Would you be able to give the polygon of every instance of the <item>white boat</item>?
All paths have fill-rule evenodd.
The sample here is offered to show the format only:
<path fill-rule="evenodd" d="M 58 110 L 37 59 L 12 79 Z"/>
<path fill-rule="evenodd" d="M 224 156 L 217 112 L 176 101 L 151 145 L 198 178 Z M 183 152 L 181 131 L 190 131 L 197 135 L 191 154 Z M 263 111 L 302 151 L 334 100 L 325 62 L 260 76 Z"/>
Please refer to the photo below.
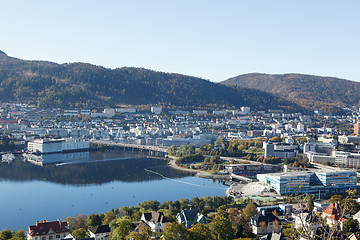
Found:
<path fill-rule="evenodd" d="M 6 162 L 9 163 L 14 160 L 15 156 L 13 154 L 10 153 L 2 155 L 2 162 Z"/>

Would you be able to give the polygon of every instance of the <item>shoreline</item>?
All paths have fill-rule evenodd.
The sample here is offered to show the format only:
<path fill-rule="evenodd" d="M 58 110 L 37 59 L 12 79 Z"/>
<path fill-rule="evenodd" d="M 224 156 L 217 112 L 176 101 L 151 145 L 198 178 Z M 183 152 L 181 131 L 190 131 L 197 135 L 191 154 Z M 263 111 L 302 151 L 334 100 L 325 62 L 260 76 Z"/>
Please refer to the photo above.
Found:
<path fill-rule="evenodd" d="M 181 171 L 189 173 L 194 173 L 196 177 L 210 179 L 217 179 L 226 180 L 230 180 L 230 177 L 227 175 L 209 174 L 204 172 L 204 171 L 193 169 L 184 168 L 176 165 L 175 162 L 176 157 L 170 157 L 171 159 L 168 164 L 171 168 Z"/>

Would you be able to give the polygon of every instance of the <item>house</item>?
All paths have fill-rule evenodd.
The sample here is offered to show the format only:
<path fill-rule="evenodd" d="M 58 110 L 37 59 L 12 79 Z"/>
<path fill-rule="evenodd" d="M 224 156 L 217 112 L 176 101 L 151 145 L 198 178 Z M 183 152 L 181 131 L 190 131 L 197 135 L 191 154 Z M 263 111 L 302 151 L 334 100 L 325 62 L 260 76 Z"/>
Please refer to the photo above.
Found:
<path fill-rule="evenodd" d="M 281 227 L 279 219 L 271 212 L 267 212 L 263 210 L 252 218 L 251 218 L 250 222 L 250 226 L 252 230 L 253 233 L 257 235 L 263 235 L 275 232 L 276 233 L 280 233 L 281 231 Z"/>
<path fill-rule="evenodd" d="M 94 238 L 96 240 L 106 240 L 110 233 L 110 229 L 109 225 L 98 225 L 100 226 L 96 226 L 90 229 L 89 230 L 89 236 L 90 238 Z"/>
<path fill-rule="evenodd" d="M 178 223 L 181 224 L 185 225 L 185 227 L 189 228 L 194 224 L 201 223 L 206 224 L 207 222 L 206 218 L 200 213 L 199 209 L 195 208 L 196 209 L 189 209 L 183 210 L 179 213 L 177 214 L 176 218 Z"/>
<path fill-rule="evenodd" d="M 306 211 L 304 211 L 297 214 L 293 214 L 293 217 L 295 221 L 295 227 L 296 229 L 300 229 L 300 232 L 307 233 L 308 235 L 309 236 L 302 235 L 300 236 L 300 240 L 306 239 L 310 236 L 311 237 L 317 236 L 316 235 L 318 229 L 321 225 L 318 217 L 312 212 Z"/>
<path fill-rule="evenodd" d="M 51 222 L 49 222 L 45 220 L 45 221 L 40 222 L 36 222 L 36 224 L 28 227 L 28 228 L 27 232 L 26 230 L 27 240 L 59 240 L 63 238 L 70 233 L 70 227 L 68 223 L 66 222 L 61 222 L 60 220 Z"/>
<path fill-rule="evenodd" d="M 327 225 L 332 226 L 330 227 L 337 225 L 337 223 L 342 231 L 343 223 L 350 215 L 346 212 L 344 208 L 342 208 L 340 204 L 336 203 L 330 203 L 329 207 L 323 211 L 322 216 L 322 217 L 327 219 L 326 220 Z"/>
<path fill-rule="evenodd" d="M 163 230 L 165 226 L 168 222 L 170 222 L 164 215 L 162 212 L 150 211 L 152 212 L 144 213 L 143 213 L 141 217 L 141 221 L 142 221 L 150 227 L 153 232 L 163 232 Z"/>

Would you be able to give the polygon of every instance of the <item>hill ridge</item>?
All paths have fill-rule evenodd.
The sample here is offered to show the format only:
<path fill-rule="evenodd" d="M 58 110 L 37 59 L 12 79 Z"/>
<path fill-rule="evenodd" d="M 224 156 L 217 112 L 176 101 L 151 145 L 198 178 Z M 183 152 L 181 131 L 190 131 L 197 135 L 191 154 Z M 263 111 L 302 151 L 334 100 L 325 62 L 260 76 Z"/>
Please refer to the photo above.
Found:
<path fill-rule="evenodd" d="M 335 111 L 337 107 L 359 106 L 360 102 L 360 82 L 334 77 L 319 76 L 307 74 L 294 73 L 278 74 L 249 73 L 230 78 L 219 83 L 228 86 L 234 86 L 243 87 L 260 90 L 270 93 L 294 102 L 302 106 L 313 110 L 320 109 L 326 112 Z"/>
<path fill-rule="evenodd" d="M 272 106 L 289 111 L 304 111 L 304 109 L 291 102 L 261 91 L 242 88 L 229 87 L 203 79 L 175 73 L 166 73 L 142 68 L 126 67 L 110 69 L 87 63 L 67 63 L 61 64 L 45 61 L 23 60 L 3 55 L 0 59 L 0 101 L 22 101 L 36 104 L 41 107 L 70 107 L 74 108 L 101 107 L 113 107 L 117 105 L 154 105 L 158 104 L 172 108 L 177 107 L 209 107 L 216 108 L 249 106 L 255 109 L 263 110 Z"/>

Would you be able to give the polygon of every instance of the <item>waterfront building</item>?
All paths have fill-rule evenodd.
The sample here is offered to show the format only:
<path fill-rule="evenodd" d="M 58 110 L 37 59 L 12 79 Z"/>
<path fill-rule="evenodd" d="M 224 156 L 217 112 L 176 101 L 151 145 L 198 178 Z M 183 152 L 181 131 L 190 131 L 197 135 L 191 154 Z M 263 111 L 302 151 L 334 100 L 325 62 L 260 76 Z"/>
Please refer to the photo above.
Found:
<path fill-rule="evenodd" d="M 50 139 L 44 138 L 46 139 L 33 139 L 32 141 L 28 142 L 28 150 L 29 152 L 46 154 L 49 153 L 57 153 L 82 150 L 89 149 L 90 144 L 89 141 L 83 141 L 72 139 Z"/>
<path fill-rule="evenodd" d="M 28 151 L 30 152 L 49 153 L 57 153 L 62 152 L 62 140 L 48 139 L 35 139 L 29 142 L 28 143 Z"/>
<path fill-rule="evenodd" d="M 308 193 L 315 194 L 321 194 L 333 192 L 341 192 L 345 190 L 352 189 L 356 188 L 356 182 L 357 178 L 356 171 L 349 170 L 351 171 L 307 171 L 289 172 L 281 173 L 259 174 L 257 175 L 257 179 L 261 182 L 270 184 L 270 188 L 274 190 L 279 194 L 283 195 L 296 194 L 304 194 Z"/>

